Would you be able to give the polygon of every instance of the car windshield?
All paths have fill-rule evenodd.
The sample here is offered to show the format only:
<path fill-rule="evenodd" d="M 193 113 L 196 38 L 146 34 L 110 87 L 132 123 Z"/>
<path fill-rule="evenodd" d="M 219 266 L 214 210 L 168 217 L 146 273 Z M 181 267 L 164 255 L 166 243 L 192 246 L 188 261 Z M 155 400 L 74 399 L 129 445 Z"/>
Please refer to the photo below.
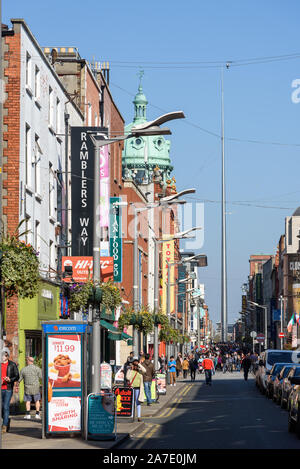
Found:
<path fill-rule="evenodd" d="M 282 368 L 286 365 L 282 363 L 283 364 L 279 363 L 281 364 L 277 364 L 273 366 L 272 373 L 270 374 L 275 375 L 279 374 L 282 369 Z"/>
<path fill-rule="evenodd" d="M 281 378 L 286 378 L 291 369 L 291 367 L 287 366 L 282 371 L 281 376 L 283 377 Z"/>
<path fill-rule="evenodd" d="M 276 363 L 296 363 L 300 361 L 300 353 L 296 353 L 287 351 L 281 352 L 283 351 L 271 351 L 273 352 L 269 352 L 267 356 L 267 360 L 268 364 L 272 366 Z"/>

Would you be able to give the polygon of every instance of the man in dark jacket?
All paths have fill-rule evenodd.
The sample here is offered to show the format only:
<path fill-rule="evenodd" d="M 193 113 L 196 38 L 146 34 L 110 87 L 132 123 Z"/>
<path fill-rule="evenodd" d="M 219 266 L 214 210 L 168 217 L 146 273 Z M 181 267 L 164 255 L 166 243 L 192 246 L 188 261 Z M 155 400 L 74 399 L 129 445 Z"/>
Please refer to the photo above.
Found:
<path fill-rule="evenodd" d="M 198 363 L 196 358 L 193 355 L 190 357 L 189 364 L 191 379 L 191 381 L 195 381 L 195 379 L 196 371 L 198 367 Z"/>
<path fill-rule="evenodd" d="M 1 386 L 2 408 L 2 419 L 3 417 L 2 433 L 8 432 L 9 420 L 9 412 L 10 402 L 13 392 L 14 383 L 19 380 L 19 374 L 17 366 L 13 361 L 9 360 L 9 349 L 4 348 L 1 353 L 1 360 L 2 358 L 1 367 L 1 375 L 2 381 Z"/>
<path fill-rule="evenodd" d="M 252 364 L 252 362 L 251 357 L 249 352 L 243 360 L 242 363 L 242 367 L 244 371 L 244 378 L 247 382 L 248 376 L 248 375 L 250 368 Z"/>
<path fill-rule="evenodd" d="M 151 393 L 151 389 L 152 381 L 155 375 L 155 372 L 154 365 L 150 360 L 150 356 L 149 354 L 145 354 L 145 359 L 143 362 L 143 366 L 146 370 L 146 374 L 143 375 L 145 393 L 147 401 L 147 406 L 150 406 L 153 401 L 152 402 Z"/>
<path fill-rule="evenodd" d="M 129 356 L 128 356 L 126 361 L 123 367 L 124 373 L 124 386 L 128 386 L 128 381 L 126 377 L 127 373 L 127 371 L 131 368 L 132 358 Z"/>

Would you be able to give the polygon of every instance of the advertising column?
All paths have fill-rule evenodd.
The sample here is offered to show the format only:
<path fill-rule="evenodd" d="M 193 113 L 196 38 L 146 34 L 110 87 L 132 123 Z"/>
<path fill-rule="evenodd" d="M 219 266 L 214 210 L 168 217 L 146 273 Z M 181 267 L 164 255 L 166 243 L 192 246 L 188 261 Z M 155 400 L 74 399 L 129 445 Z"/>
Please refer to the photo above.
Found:
<path fill-rule="evenodd" d="M 63 434 L 78 432 L 83 433 L 84 396 L 86 395 L 87 371 L 86 367 L 87 331 L 88 325 L 81 323 L 63 324 L 50 322 L 48 323 L 42 323 L 43 333 L 44 378 L 43 376 L 45 402 L 44 409 L 44 435 L 56 433 Z"/>

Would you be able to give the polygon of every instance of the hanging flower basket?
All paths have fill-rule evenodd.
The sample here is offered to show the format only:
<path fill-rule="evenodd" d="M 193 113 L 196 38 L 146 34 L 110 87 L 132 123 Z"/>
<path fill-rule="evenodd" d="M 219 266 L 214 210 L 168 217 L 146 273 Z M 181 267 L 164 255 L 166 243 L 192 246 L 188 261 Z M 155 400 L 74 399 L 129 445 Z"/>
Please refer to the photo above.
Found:
<path fill-rule="evenodd" d="M 168 319 L 167 315 L 163 313 L 160 311 L 158 311 L 158 312 L 154 314 L 154 324 L 157 325 L 161 325 L 162 327 L 167 325 L 168 323 Z"/>
<path fill-rule="evenodd" d="M 154 323 L 153 314 L 149 311 L 147 307 L 142 306 L 140 310 L 137 312 L 130 308 L 120 315 L 118 322 L 119 330 L 123 330 L 125 326 L 133 325 L 137 329 L 141 332 L 146 333 L 144 334 L 150 333 L 153 329 Z"/>
<path fill-rule="evenodd" d="M 70 287 L 70 304 L 69 302 L 70 311 L 73 312 L 79 311 L 83 308 L 87 308 L 89 304 L 99 303 L 100 305 L 105 307 L 107 311 L 113 312 L 121 303 L 121 297 L 119 289 L 110 282 L 102 283 L 98 289 L 92 280 L 87 281 L 89 282 L 72 284 Z"/>
<path fill-rule="evenodd" d="M 38 292 L 39 278 L 39 263 L 38 254 L 30 244 L 27 244 L 19 239 L 25 233 L 19 233 L 19 229 L 23 221 L 22 221 L 13 235 L 2 233 L 0 248 L 2 254 L 1 265 L 1 283 L 5 290 L 6 297 L 10 297 L 17 295 L 21 298 L 33 298 Z"/>
<path fill-rule="evenodd" d="M 70 286 L 70 293 L 69 308 L 70 312 L 79 312 L 82 308 L 86 309 L 91 299 L 92 289 L 93 285 L 91 281 L 84 283 L 75 283 Z"/>
<path fill-rule="evenodd" d="M 102 305 L 106 307 L 106 309 L 112 312 L 121 304 L 121 294 L 119 288 L 112 283 L 114 282 L 108 281 L 110 282 L 103 283 L 101 284 L 102 296 L 102 302 L 101 300 Z"/>

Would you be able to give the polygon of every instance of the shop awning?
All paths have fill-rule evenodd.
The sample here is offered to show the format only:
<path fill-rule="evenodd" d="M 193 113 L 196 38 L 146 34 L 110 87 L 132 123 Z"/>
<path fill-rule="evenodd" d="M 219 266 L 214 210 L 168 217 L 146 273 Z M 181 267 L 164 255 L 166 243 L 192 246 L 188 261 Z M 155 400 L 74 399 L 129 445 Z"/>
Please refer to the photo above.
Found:
<path fill-rule="evenodd" d="M 110 331 L 110 333 L 114 334 L 120 334 L 120 330 L 107 321 L 106 321 L 103 319 L 100 320 L 100 325 Z"/>
<path fill-rule="evenodd" d="M 117 328 L 107 321 L 101 318 L 100 322 L 101 326 L 105 328 L 109 331 L 108 334 L 108 338 L 111 340 L 123 340 L 128 341 L 128 345 L 132 345 L 133 344 L 129 342 L 132 341 L 132 337 L 126 333 L 122 332 Z"/>

